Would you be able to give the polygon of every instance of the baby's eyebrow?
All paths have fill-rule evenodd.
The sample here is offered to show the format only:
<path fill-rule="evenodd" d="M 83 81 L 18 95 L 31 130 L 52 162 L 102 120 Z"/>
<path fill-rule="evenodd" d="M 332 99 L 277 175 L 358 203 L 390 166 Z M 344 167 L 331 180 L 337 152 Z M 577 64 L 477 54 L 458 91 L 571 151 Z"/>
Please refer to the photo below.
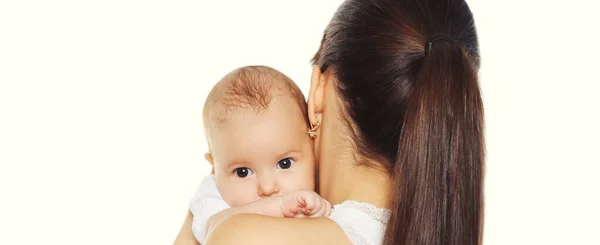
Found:
<path fill-rule="evenodd" d="M 292 149 L 294 150 L 289 150 L 282 153 L 278 155 L 277 156 L 278 159 L 281 159 L 289 155 L 296 154 L 294 155 L 298 155 L 302 152 L 299 150 L 298 150 Z"/>
<path fill-rule="evenodd" d="M 227 168 L 240 167 L 249 165 L 248 162 L 244 161 L 230 161 L 226 164 Z"/>

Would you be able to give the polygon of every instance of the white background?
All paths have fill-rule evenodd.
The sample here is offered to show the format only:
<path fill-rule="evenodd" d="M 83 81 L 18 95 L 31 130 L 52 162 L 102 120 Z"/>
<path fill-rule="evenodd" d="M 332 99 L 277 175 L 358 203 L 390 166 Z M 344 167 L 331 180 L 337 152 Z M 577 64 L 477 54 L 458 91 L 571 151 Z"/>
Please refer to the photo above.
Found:
<path fill-rule="evenodd" d="M 328 0 L 296 1 L 161 1 L 123 0 L 93 1 L 0 1 L 0 244 L 170 244 L 180 228 L 186 212 L 186 205 L 200 179 L 209 169 L 202 156 L 206 148 L 201 122 L 201 111 L 205 96 L 213 84 L 232 68 L 254 64 L 268 65 L 287 73 L 306 92 L 309 86 L 310 59 L 318 47 L 324 28 L 341 1 Z M 489 245 L 522 244 L 599 244 L 600 170 L 599 68 L 598 5 L 592 1 L 490 1 L 472 0 L 471 4 L 479 31 L 482 59 L 481 80 L 487 119 L 487 160 L 485 242 Z"/>

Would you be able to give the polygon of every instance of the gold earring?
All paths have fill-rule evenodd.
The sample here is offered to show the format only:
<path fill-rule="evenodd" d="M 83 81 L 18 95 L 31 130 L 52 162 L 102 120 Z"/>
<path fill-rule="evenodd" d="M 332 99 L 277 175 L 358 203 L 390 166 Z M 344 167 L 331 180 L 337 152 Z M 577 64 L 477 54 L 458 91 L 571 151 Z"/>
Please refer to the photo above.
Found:
<path fill-rule="evenodd" d="M 308 134 L 312 139 L 316 138 L 317 134 L 315 130 L 320 126 L 320 122 L 318 120 L 316 125 L 312 125 L 311 123 L 311 128 L 306 130 Z M 315 116 L 316 118 L 316 115 Z"/>

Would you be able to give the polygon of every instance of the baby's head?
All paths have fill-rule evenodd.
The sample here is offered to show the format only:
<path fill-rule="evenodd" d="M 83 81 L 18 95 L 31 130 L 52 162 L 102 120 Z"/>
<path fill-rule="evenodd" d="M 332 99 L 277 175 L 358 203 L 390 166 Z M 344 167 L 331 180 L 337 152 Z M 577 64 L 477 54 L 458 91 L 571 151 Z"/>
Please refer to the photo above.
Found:
<path fill-rule="evenodd" d="M 314 160 L 312 142 L 307 133 L 308 123 L 306 112 L 306 103 L 302 92 L 290 78 L 272 68 L 261 66 L 250 66 L 237 69 L 229 73 L 213 87 L 205 103 L 203 113 L 204 126 L 209 148 L 206 158 L 213 166 L 217 186 L 225 201 L 232 207 L 242 205 L 269 196 L 283 194 L 299 189 L 314 190 Z"/>

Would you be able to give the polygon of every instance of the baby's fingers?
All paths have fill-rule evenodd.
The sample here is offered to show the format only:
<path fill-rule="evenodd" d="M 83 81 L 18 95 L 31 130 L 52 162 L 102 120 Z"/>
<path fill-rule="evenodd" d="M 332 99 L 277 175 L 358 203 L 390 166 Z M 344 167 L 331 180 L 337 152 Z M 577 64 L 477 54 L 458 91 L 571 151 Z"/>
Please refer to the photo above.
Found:
<path fill-rule="evenodd" d="M 319 212 L 324 207 L 323 204 L 320 199 L 322 198 L 315 198 L 314 201 L 314 207 L 311 209 L 309 209 L 309 213 L 307 214 L 311 215 Z"/>
<path fill-rule="evenodd" d="M 326 207 L 326 212 L 324 216 L 322 217 L 329 217 L 331 215 L 332 209 L 331 205 L 328 201 L 323 199 L 324 203 L 325 201 Z"/>
<path fill-rule="evenodd" d="M 311 217 L 328 217 L 328 216 L 330 212 L 330 205 L 328 205 L 328 202 L 323 199 L 318 200 L 318 201 L 320 204 L 320 208 L 315 210 L 310 216 Z"/>
<path fill-rule="evenodd" d="M 302 211 L 301 209 L 302 205 L 299 205 L 298 201 L 294 199 L 288 199 L 284 197 L 281 197 L 281 202 L 282 200 L 281 206 L 281 210 L 284 217 L 289 218 L 293 217 Z"/>
<path fill-rule="evenodd" d="M 313 194 L 309 192 L 305 192 L 301 197 L 303 201 L 301 202 L 302 208 L 302 212 L 308 215 L 312 214 L 313 210 L 315 210 L 319 204 L 316 202 L 318 201 L 316 196 Z"/>

